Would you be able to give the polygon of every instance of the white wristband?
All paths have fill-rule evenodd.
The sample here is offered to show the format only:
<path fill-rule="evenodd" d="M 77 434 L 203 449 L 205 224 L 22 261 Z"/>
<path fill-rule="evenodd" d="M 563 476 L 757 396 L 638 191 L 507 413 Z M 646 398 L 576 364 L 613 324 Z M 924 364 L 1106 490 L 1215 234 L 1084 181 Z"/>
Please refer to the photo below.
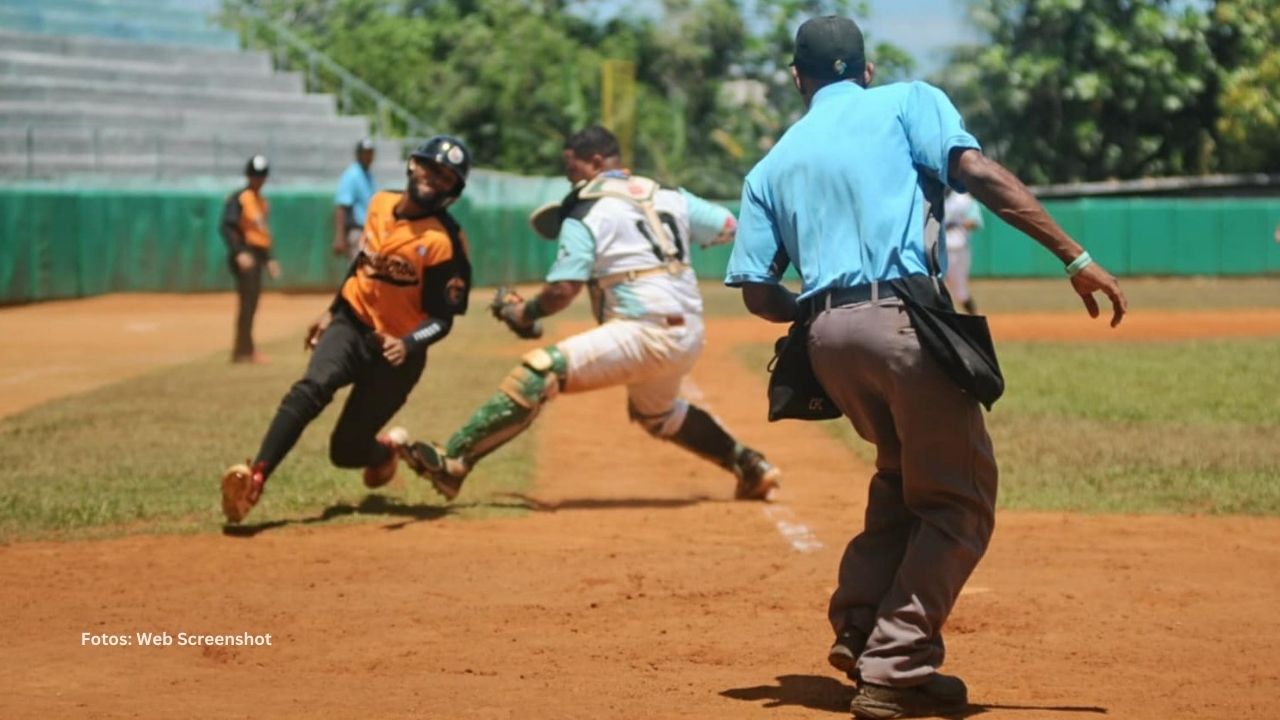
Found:
<path fill-rule="evenodd" d="M 1085 268 L 1090 265 L 1093 261 L 1089 253 L 1085 251 L 1064 268 L 1068 277 L 1071 278 L 1077 275 Z"/>

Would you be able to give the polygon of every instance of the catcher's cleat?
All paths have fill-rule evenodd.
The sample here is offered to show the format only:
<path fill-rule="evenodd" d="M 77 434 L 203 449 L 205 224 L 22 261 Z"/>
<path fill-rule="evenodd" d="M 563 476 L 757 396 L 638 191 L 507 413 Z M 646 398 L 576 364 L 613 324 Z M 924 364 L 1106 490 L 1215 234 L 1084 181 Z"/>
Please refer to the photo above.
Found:
<path fill-rule="evenodd" d="M 238 523 L 247 515 L 260 499 L 265 483 L 265 463 L 260 462 L 251 468 L 248 464 L 237 464 L 230 467 L 224 472 L 221 482 L 222 498 L 222 509 L 229 523 Z"/>
<path fill-rule="evenodd" d="M 404 444 L 400 446 L 401 456 L 416 473 L 429 481 L 436 490 L 448 500 L 452 501 L 459 495 L 466 473 L 460 462 L 448 457 L 444 448 L 433 444 L 418 442 Z"/>
<path fill-rule="evenodd" d="M 395 427 L 376 438 L 377 442 L 387 448 L 390 452 L 388 459 L 379 465 L 369 466 L 363 469 L 363 482 L 366 487 L 372 489 L 380 488 L 394 479 L 398 467 L 400 448 L 409 442 L 409 434 L 403 427 Z"/>
<path fill-rule="evenodd" d="M 757 500 L 771 502 L 780 487 L 782 474 L 780 470 L 765 460 L 760 453 L 749 448 L 743 448 L 734 462 L 733 470 L 738 479 L 735 491 L 735 500 Z"/>

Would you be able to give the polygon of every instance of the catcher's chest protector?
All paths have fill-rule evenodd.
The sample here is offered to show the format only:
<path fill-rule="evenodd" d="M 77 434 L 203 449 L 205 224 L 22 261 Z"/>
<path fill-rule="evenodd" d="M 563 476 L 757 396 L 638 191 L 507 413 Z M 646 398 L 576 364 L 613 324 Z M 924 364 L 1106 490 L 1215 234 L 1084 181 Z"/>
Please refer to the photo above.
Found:
<path fill-rule="evenodd" d="M 586 185 L 577 196 L 582 202 L 609 197 L 625 201 L 639 209 L 645 221 L 642 231 L 660 250 L 663 264 L 669 266 L 679 266 L 684 258 L 684 251 L 673 238 L 671 232 L 659 216 L 656 204 L 656 197 L 660 187 L 655 180 L 639 176 L 618 176 L 603 174 Z M 673 271 L 678 272 L 678 267 L 670 267 Z"/>

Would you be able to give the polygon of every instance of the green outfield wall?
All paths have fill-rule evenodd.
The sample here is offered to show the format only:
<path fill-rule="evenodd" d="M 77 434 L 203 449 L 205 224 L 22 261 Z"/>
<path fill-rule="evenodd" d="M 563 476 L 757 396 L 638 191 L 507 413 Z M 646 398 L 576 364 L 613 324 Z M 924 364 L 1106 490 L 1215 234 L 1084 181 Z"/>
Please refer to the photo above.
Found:
<path fill-rule="evenodd" d="M 235 188 L 193 190 L 145 188 L 97 189 L 26 186 L 0 187 L 0 303 L 15 303 L 127 291 L 218 291 L 232 288 L 224 246 L 217 230 L 225 195 Z M 1105 266 L 1120 275 L 1239 275 L 1280 273 L 1280 245 L 1273 236 L 1280 219 L 1280 199 L 1096 199 L 1047 202 L 1052 215 Z M 484 173 L 473 178 L 455 213 L 469 235 L 478 285 L 538 280 L 555 257 L 555 245 L 534 236 L 525 219 L 538 204 L 559 199 L 568 187 L 563 180 Z M 345 271 L 345 262 L 330 255 L 332 199 L 328 190 L 274 188 L 267 186 L 276 253 L 285 272 L 276 289 L 332 289 Z M 1059 276 L 1061 264 L 1034 243 L 988 214 L 985 228 L 975 234 L 973 270 L 978 277 Z M 721 278 L 729 252 L 728 246 L 694 252 L 694 267 L 703 278 Z"/>
<path fill-rule="evenodd" d="M 1280 221 L 1280 199 L 1212 199 L 1110 198 L 1100 199 L 1046 201 L 1046 207 L 1063 228 L 1088 249 L 1093 257 L 1117 275 L 1251 275 L 1280 273 L 1280 243 L 1276 243 L 1275 232 Z M 979 277 L 1016 277 L 1059 276 L 1063 270 L 1059 261 L 1016 230 L 984 211 L 985 227 L 974 236 L 972 273 Z"/>

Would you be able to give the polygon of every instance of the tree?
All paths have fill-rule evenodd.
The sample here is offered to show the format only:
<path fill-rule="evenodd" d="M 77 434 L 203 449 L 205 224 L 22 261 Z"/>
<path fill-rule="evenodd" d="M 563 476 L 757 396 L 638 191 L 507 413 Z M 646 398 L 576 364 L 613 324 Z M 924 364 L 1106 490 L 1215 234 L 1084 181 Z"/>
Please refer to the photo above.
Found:
<path fill-rule="evenodd" d="M 560 167 L 564 135 L 600 118 L 600 63 L 605 59 L 631 60 L 636 66 L 635 170 L 712 197 L 737 197 L 742 177 L 803 108 L 786 71 L 791 38 L 802 17 L 829 12 L 865 14 L 865 7 L 852 7 L 844 0 L 756 0 L 753 6 L 764 23 L 747 23 L 740 0 L 664 0 L 663 22 L 623 14 L 599 23 L 582 11 L 598 0 L 574 3 L 558 0 L 260 0 L 254 4 L 435 128 L 457 134 L 470 143 L 479 165 L 528 174 L 556 174 Z M 882 76 L 891 77 L 910 70 L 910 56 L 883 42 L 874 51 L 883 54 Z"/>
<path fill-rule="evenodd" d="M 1280 5 L 1273 0 L 1217 0 L 1212 11 L 1215 31 L 1214 44 L 1222 69 L 1219 103 L 1220 113 L 1216 125 L 1224 166 L 1230 170 L 1280 172 Z"/>
<path fill-rule="evenodd" d="M 1218 63 L 1210 46 L 1209 19 L 1200 7 L 1170 0 L 976 0 L 972 15 L 990 41 L 958 51 L 939 82 L 949 90 L 977 135 L 990 152 L 1024 178 L 1039 183 L 1197 173 L 1212 170 Z"/>

